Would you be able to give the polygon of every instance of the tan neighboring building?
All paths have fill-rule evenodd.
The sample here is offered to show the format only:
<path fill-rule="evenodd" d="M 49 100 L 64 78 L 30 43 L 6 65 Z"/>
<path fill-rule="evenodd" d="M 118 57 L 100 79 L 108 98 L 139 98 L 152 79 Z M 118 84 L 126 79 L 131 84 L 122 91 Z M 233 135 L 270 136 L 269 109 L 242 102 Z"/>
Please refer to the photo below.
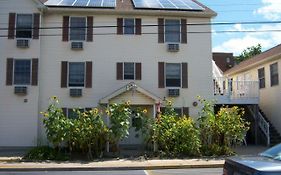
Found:
<path fill-rule="evenodd" d="M 224 73 L 225 76 L 232 79 L 235 82 L 243 82 L 247 83 L 248 80 L 250 82 L 255 81 L 259 81 L 259 93 L 260 99 L 259 106 L 262 111 L 266 117 L 269 121 L 273 128 L 275 127 L 280 134 L 281 132 L 281 108 L 280 110 L 281 99 L 281 44 L 266 51 L 247 60 L 242 62 L 238 65 L 229 70 Z M 244 88 L 244 84 L 240 84 L 240 88 L 244 89 L 244 91 L 252 91 L 252 89 L 248 89 Z"/>

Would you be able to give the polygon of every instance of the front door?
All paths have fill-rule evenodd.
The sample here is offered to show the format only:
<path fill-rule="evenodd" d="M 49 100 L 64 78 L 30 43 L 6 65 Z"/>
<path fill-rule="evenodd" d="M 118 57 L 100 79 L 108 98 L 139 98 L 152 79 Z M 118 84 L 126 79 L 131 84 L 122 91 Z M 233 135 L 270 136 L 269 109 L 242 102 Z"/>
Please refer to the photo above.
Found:
<path fill-rule="evenodd" d="M 130 117 L 130 123 L 129 134 L 127 138 L 125 138 L 122 140 L 120 142 L 121 145 L 139 145 L 143 144 L 143 138 L 140 130 L 138 131 L 136 131 L 136 127 L 135 127 L 137 123 L 137 122 L 141 122 L 139 121 L 140 119 L 136 117 L 136 115 L 134 111 L 134 109 L 132 109 L 132 113 Z"/>

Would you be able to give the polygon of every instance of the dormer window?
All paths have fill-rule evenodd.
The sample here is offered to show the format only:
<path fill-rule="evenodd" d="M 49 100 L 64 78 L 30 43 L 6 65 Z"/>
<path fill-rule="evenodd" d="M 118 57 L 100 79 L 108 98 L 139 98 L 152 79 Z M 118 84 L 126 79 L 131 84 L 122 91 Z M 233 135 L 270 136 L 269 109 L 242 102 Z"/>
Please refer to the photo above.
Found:
<path fill-rule="evenodd" d="M 32 14 L 17 14 L 16 25 L 16 38 L 32 38 Z"/>

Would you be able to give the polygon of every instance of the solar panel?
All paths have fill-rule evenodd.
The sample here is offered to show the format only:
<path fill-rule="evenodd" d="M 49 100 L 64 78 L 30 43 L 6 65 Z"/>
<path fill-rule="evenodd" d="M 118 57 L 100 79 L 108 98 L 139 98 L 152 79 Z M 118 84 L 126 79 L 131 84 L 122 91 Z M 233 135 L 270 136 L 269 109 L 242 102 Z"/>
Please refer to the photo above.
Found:
<path fill-rule="evenodd" d="M 59 6 L 68 7 L 91 7 L 108 8 L 112 8 L 116 7 L 116 0 L 49 0 L 43 4 L 47 5 L 45 6 L 54 6 L 61 7 Z"/>
<path fill-rule="evenodd" d="M 204 8 L 199 5 L 191 0 L 133 0 L 134 6 L 135 8 L 146 9 L 166 9 L 177 10 L 175 9 L 182 10 L 204 10 Z"/>

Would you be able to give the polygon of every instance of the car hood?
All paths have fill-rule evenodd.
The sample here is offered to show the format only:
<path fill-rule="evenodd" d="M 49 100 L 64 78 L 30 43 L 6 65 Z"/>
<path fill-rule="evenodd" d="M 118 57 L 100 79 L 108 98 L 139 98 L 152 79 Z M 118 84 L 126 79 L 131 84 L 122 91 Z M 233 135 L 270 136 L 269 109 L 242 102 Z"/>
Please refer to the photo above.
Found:
<path fill-rule="evenodd" d="M 237 156 L 233 157 L 227 158 L 237 163 L 243 165 L 259 171 L 264 171 L 268 172 L 281 171 L 281 161 L 272 159 L 267 157 L 259 156 Z"/>

